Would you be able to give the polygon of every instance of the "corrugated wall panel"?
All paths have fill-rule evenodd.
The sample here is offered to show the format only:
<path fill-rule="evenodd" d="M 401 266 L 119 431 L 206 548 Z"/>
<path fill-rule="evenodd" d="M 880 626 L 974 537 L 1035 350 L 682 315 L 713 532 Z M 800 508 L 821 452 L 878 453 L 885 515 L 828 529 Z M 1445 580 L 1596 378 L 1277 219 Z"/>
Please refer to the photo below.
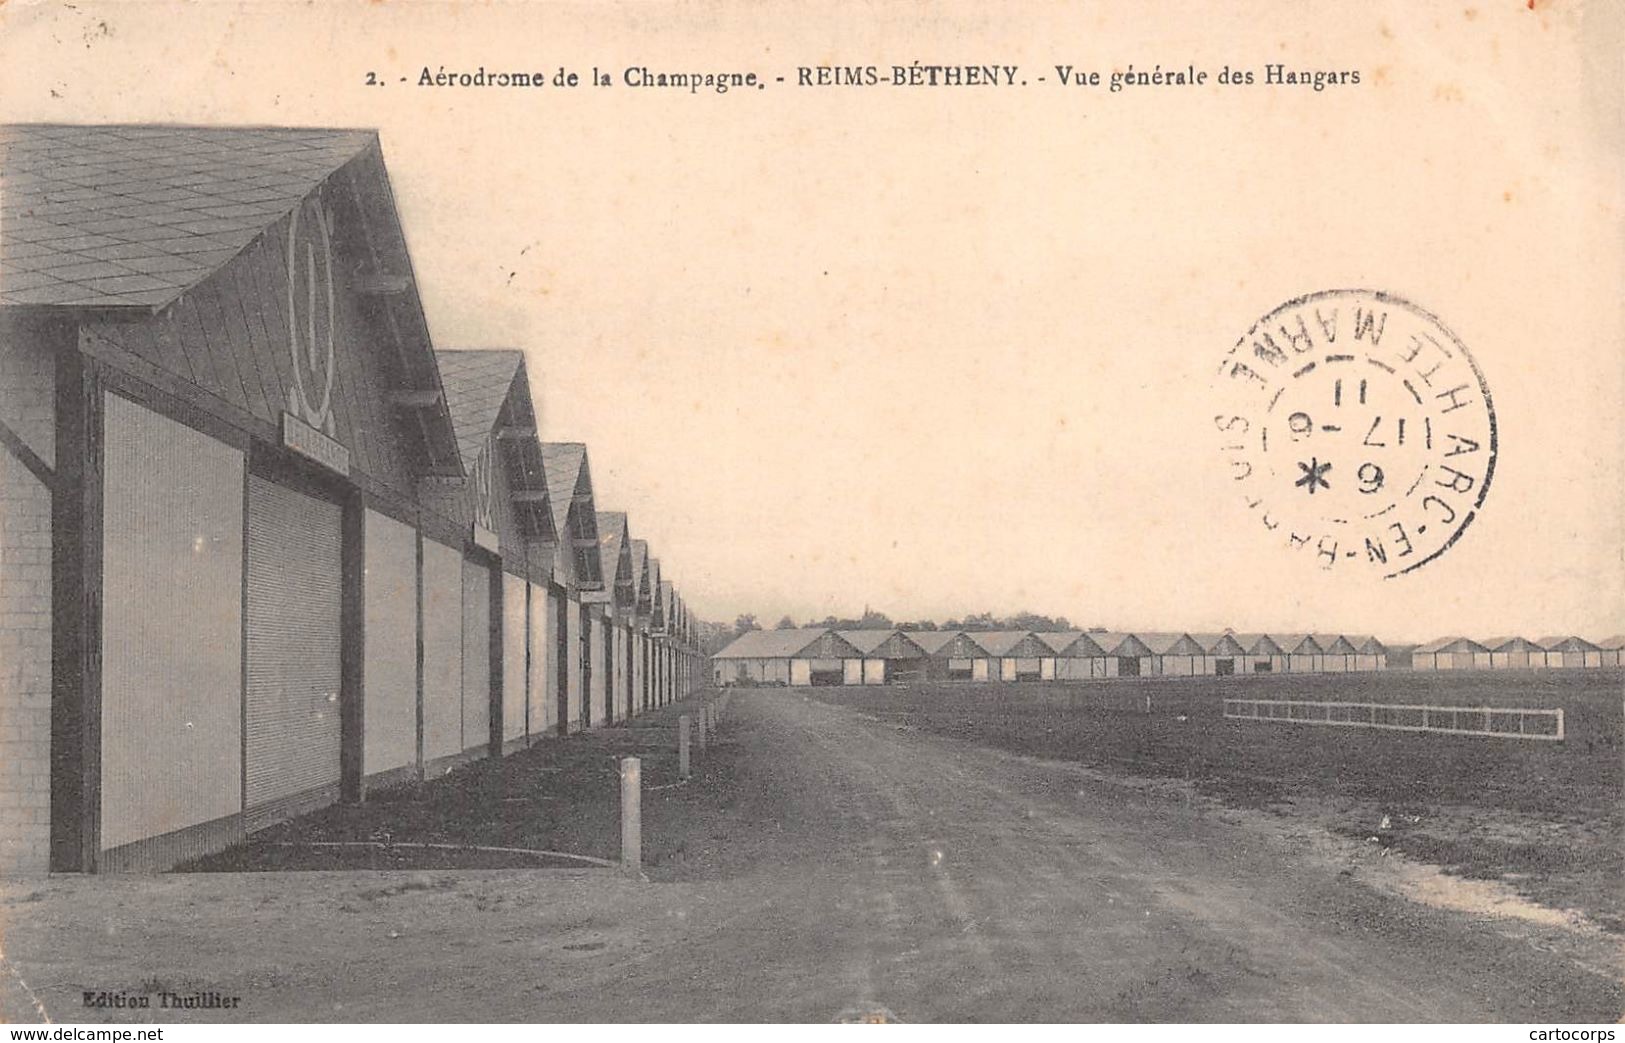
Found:
<path fill-rule="evenodd" d="M 247 670 L 247 804 L 249 808 L 318 787 L 337 784 L 340 776 L 340 588 L 341 508 L 253 475 L 248 479 L 246 664 Z"/>
<path fill-rule="evenodd" d="M 102 845 L 107 849 L 227 816 L 241 811 L 243 453 L 117 396 L 106 399 L 102 733 Z"/>
<path fill-rule="evenodd" d="M 365 629 L 363 774 L 370 775 L 417 763 L 417 623 L 416 532 L 409 526 L 368 509 L 365 513 L 364 625 Z"/>
<path fill-rule="evenodd" d="M 490 629 L 490 569 L 465 559 L 462 567 L 463 575 L 462 741 L 463 750 L 486 746 L 489 741 L 491 684 Z"/>
<path fill-rule="evenodd" d="M 462 559 L 460 551 L 426 538 L 423 542 L 423 584 L 422 599 L 424 654 L 423 671 L 423 754 L 425 761 L 462 752 Z"/>
<path fill-rule="evenodd" d="M 530 588 L 531 608 L 530 684 L 528 697 L 529 731 L 532 736 L 545 735 L 548 718 L 546 710 L 548 673 L 553 663 L 548 636 L 549 617 L 546 608 L 550 600 L 546 587 L 532 584 Z"/>
<path fill-rule="evenodd" d="M 503 593 L 503 647 L 504 673 L 503 696 L 503 737 L 505 741 L 523 737 L 526 733 L 526 693 L 527 689 L 526 666 L 527 637 L 526 632 L 526 581 L 505 571 L 502 575 Z"/>

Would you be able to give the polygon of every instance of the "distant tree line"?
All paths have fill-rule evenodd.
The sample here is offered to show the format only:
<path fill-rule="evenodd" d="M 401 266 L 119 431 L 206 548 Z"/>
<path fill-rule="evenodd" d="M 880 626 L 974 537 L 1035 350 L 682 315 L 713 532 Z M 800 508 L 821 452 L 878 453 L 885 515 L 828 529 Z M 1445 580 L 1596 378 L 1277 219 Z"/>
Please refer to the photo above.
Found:
<path fill-rule="evenodd" d="M 1061 631 L 1074 629 L 1066 617 L 1052 617 L 1023 611 L 1010 616 L 998 616 L 991 613 L 972 614 L 959 619 L 950 619 L 940 623 L 932 620 L 894 621 L 882 612 L 867 609 L 861 616 L 854 618 L 831 616 L 799 624 L 787 614 L 773 628 L 777 630 L 795 629 L 800 626 L 836 629 L 899 629 L 907 631 L 951 630 L 960 631 Z M 736 618 L 732 633 L 735 638 L 749 631 L 763 629 L 753 614 L 743 614 Z"/>

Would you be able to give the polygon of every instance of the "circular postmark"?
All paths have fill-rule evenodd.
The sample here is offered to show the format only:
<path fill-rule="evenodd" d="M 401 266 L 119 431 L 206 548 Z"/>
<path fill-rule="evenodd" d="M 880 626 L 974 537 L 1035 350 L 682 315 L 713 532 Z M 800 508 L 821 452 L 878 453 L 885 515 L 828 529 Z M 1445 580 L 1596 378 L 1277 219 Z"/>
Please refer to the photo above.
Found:
<path fill-rule="evenodd" d="M 1214 417 L 1221 453 L 1240 498 L 1267 532 L 1327 570 L 1362 570 L 1391 578 L 1412 571 L 1441 555 L 1460 538 L 1483 504 L 1494 474 L 1497 446 L 1496 420 L 1489 388 L 1467 347 L 1431 313 L 1393 294 L 1367 290 L 1329 290 L 1290 300 L 1260 319 L 1225 355 L 1215 384 L 1224 406 Z"/>

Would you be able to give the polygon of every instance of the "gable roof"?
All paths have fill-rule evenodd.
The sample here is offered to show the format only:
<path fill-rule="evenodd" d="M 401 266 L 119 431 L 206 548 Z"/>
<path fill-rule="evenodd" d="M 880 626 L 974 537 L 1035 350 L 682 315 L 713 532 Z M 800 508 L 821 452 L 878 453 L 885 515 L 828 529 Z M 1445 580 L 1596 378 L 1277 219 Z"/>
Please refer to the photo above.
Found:
<path fill-rule="evenodd" d="M 518 377 L 524 372 L 524 355 L 515 349 L 474 349 L 470 350 L 437 350 L 435 354 L 459 450 L 466 467 L 470 467 L 494 429 Z"/>
<path fill-rule="evenodd" d="M 1368 655 L 1375 655 L 1386 654 L 1388 650 L 1385 644 L 1374 636 L 1367 634 L 1346 635 L 1348 642 L 1355 647 L 1357 654 Z"/>
<path fill-rule="evenodd" d="M 267 438 L 290 408 L 347 446 L 352 470 L 385 480 L 465 476 L 377 134 L 371 131 L 220 127 L 39 125 L 0 126 L 0 308 L 75 314 L 81 338 L 111 364 L 148 380 L 161 374 L 178 382 L 170 390 L 193 406 L 237 425 L 256 420 Z M 334 352 L 327 393 L 295 407 L 290 398 L 303 370 L 297 356 L 300 326 L 292 306 L 294 250 L 300 243 L 310 252 L 309 291 L 320 278 L 329 292 L 304 317 Z M 340 327 L 359 335 L 334 338 Z"/>
<path fill-rule="evenodd" d="M 886 639 L 870 654 L 889 659 L 919 659 L 927 654 L 924 648 L 913 639 L 913 634 L 898 629 L 888 632 Z"/>
<path fill-rule="evenodd" d="M 1135 657 L 1153 654 L 1152 650 L 1135 635 L 1121 632 L 1097 632 L 1090 635 L 1108 656 Z"/>
<path fill-rule="evenodd" d="M 1599 648 L 1606 650 L 1616 650 L 1625 649 L 1625 635 L 1616 635 L 1596 642 Z"/>
<path fill-rule="evenodd" d="M 1077 641 L 1083 632 L 1074 630 L 1062 631 L 1034 632 L 1034 636 L 1049 650 L 1058 654 L 1064 651 Z"/>
<path fill-rule="evenodd" d="M 1511 653 L 1520 652 L 1541 652 L 1545 650 L 1539 645 L 1519 636 L 1492 638 L 1483 643 L 1493 652 Z"/>
<path fill-rule="evenodd" d="M 1539 642 L 1547 651 L 1560 652 L 1576 652 L 1597 651 L 1601 650 L 1598 646 L 1580 637 L 1571 635 L 1544 636 Z"/>
<path fill-rule="evenodd" d="M 251 243 L 263 229 L 294 209 L 317 185 L 362 153 L 379 148 L 375 132 L 362 130 L 158 126 L 25 124 L 0 127 L 0 306 L 135 308 L 157 311 L 200 282 Z"/>
<path fill-rule="evenodd" d="M 1136 632 L 1135 636 L 1155 655 L 1201 655 L 1205 650 L 1187 634 L 1180 632 Z"/>
<path fill-rule="evenodd" d="M 990 656 L 1004 656 L 1011 652 L 1031 634 L 1027 631 L 980 631 L 967 633 L 969 637 Z"/>
<path fill-rule="evenodd" d="M 642 615 L 648 614 L 647 608 L 651 605 L 648 541 L 635 538 L 631 540 L 632 556 L 632 567 L 635 589 L 635 602 L 637 614 Z"/>
<path fill-rule="evenodd" d="M 743 633 L 714 655 L 713 658 L 737 659 L 744 658 L 791 658 L 816 641 L 828 631 L 824 628 L 797 628 L 784 630 L 754 630 Z"/>
<path fill-rule="evenodd" d="M 1316 634 L 1311 636 L 1324 654 L 1348 655 L 1357 653 L 1357 648 L 1343 634 Z"/>
<path fill-rule="evenodd" d="M 582 468 L 586 459 L 586 446 L 581 443 L 548 443 L 542 443 L 541 450 L 548 492 L 556 530 L 562 535 L 570 531 L 568 521 L 571 507 L 574 503 Z"/>
<path fill-rule="evenodd" d="M 1245 650 L 1245 654 L 1255 656 L 1277 656 L 1286 654 L 1286 650 L 1270 635 L 1262 633 L 1242 633 L 1233 635 L 1238 643 L 1242 645 Z"/>
<path fill-rule="evenodd" d="M 1226 631 L 1222 633 L 1193 633 L 1189 635 L 1205 653 L 1220 656 L 1233 656 L 1246 654 L 1245 646 L 1233 632 Z"/>
<path fill-rule="evenodd" d="M 631 604 L 634 597 L 630 555 L 628 518 L 625 512 L 609 511 L 598 511 L 596 516 L 606 588 L 613 588 L 616 604 L 624 606 Z"/>
<path fill-rule="evenodd" d="M 500 468 L 508 486 L 511 505 L 521 523 L 524 535 L 533 541 L 552 542 L 558 539 L 550 504 L 540 444 L 535 435 L 536 423 L 523 354 L 514 349 L 478 349 L 470 350 L 436 350 L 435 355 L 458 450 L 464 469 L 472 477 L 477 475 L 480 455 L 490 446 L 492 466 Z"/>
<path fill-rule="evenodd" d="M 960 632 L 949 630 L 924 630 L 912 631 L 902 632 L 928 655 L 933 655 L 939 652 L 957 636 Z"/>
<path fill-rule="evenodd" d="M 868 654 L 877 650 L 895 632 L 895 628 L 891 629 L 868 628 L 866 629 L 840 630 L 836 632 L 859 651 Z"/>
<path fill-rule="evenodd" d="M 1489 651 L 1486 646 L 1470 639 L 1452 636 L 1438 639 L 1418 646 L 1413 650 L 1413 654 L 1472 652 L 1485 653 Z"/>
<path fill-rule="evenodd" d="M 540 452 L 555 529 L 560 544 L 569 548 L 575 582 L 585 590 L 603 586 L 604 571 L 597 529 L 597 513 L 595 508 L 586 446 L 581 443 L 541 443 Z"/>

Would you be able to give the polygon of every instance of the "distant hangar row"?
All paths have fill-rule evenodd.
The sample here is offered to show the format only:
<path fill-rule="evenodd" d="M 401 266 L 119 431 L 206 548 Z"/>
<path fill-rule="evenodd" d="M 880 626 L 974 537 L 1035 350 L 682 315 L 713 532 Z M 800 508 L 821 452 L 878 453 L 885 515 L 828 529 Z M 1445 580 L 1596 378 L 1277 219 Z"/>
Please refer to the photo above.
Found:
<path fill-rule="evenodd" d="M 1075 680 L 1145 676 L 1220 676 L 1279 673 L 1335 673 L 1409 668 L 1413 670 L 1596 668 L 1621 665 L 1625 636 L 1594 643 L 1575 636 L 1554 636 L 1535 641 L 1517 637 L 1479 641 L 1452 637 L 1418 646 L 1388 646 L 1371 635 L 1064 631 L 1060 632 L 853 630 L 804 628 L 746 632 L 713 657 L 713 678 L 717 684 L 856 685 L 911 681 Z"/>

